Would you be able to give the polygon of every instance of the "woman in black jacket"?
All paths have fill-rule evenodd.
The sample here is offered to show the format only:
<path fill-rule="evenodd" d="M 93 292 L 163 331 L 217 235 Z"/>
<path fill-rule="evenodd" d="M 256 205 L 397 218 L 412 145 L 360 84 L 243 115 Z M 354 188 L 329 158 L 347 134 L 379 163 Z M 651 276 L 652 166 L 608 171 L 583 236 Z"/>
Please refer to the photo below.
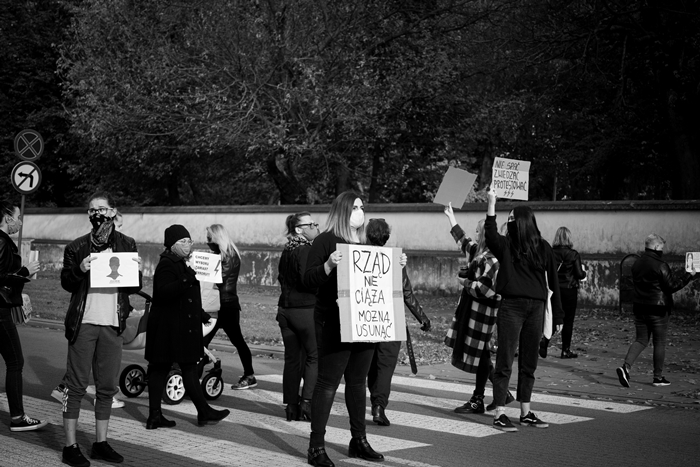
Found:
<path fill-rule="evenodd" d="M 147 429 L 175 426 L 175 422 L 165 418 L 161 411 L 161 399 L 173 361 L 178 363 L 181 370 L 185 390 L 197 409 L 198 425 L 203 426 L 210 422 L 217 422 L 229 415 L 229 410 L 215 410 L 208 405 L 198 380 L 196 365 L 203 355 L 203 339 L 202 324 L 208 322 L 210 317 L 202 308 L 200 288 L 195 271 L 184 262 L 190 257 L 193 242 L 185 226 L 175 224 L 165 229 L 164 251 L 154 273 L 153 282 L 153 299 L 147 326 L 147 336 L 145 356 L 149 363 L 148 376 L 149 404 L 150 414 L 146 425 Z"/>
<path fill-rule="evenodd" d="M 315 290 L 307 289 L 302 282 L 311 243 L 319 234 L 318 224 L 313 221 L 309 212 L 301 212 L 287 216 L 286 220 L 287 242 L 281 256 L 277 275 L 281 286 L 277 318 L 285 347 L 283 377 L 283 401 L 286 405 L 286 415 L 288 421 L 303 419 L 311 420 L 311 401 L 318 374 L 318 353 L 316 341 L 314 318 Z M 304 384 L 300 401 L 298 388 L 303 374 Z"/>
<path fill-rule="evenodd" d="M 571 233 L 568 228 L 562 226 L 557 230 L 553 243 L 553 251 L 556 259 L 560 294 L 564 317 L 563 327 L 561 336 L 562 342 L 561 359 L 578 358 L 578 355 L 570 350 L 573 331 L 573 326 L 577 305 L 579 281 L 586 278 L 586 273 L 582 266 L 579 253 L 572 248 Z"/>

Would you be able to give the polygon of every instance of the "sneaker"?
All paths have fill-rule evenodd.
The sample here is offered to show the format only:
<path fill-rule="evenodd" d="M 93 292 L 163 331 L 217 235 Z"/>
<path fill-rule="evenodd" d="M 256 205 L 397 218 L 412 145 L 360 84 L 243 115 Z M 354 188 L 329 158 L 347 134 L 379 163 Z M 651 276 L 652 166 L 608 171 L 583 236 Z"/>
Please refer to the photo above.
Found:
<path fill-rule="evenodd" d="M 258 385 L 256 379 L 253 374 L 247 376 L 243 376 L 239 379 L 238 383 L 231 386 L 231 389 L 238 390 L 250 389 Z"/>
<path fill-rule="evenodd" d="M 509 390 L 505 401 L 505 405 L 507 405 L 515 400 L 515 399 L 511 392 Z M 495 400 L 486 407 L 486 411 L 492 411 L 497 407 L 495 401 Z"/>
<path fill-rule="evenodd" d="M 629 378 L 629 373 L 627 369 L 623 366 L 616 369 L 620 384 L 624 387 L 628 388 L 630 387 Z"/>
<path fill-rule="evenodd" d="M 51 396 L 58 401 L 58 402 L 63 403 L 64 398 L 68 391 L 66 386 L 61 383 L 54 388 L 51 393 Z"/>
<path fill-rule="evenodd" d="M 31 418 L 25 414 L 19 420 L 12 419 L 10 427 L 10 431 L 15 432 L 20 432 L 37 430 L 47 425 L 48 423 L 47 421 L 43 421 Z"/>
<path fill-rule="evenodd" d="M 102 442 L 97 442 L 93 443 L 92 448 L 90 455 L 91 459 L 99 459 L 103 460 L 107 462 L 120 463 L 124 461 L 124 457 L 117 453 L 106 441 Z"/>
<path fill-rule="evenodd" d="M 518 430 L 511 422 L 505 414 L 501 414 L 499 417 L 494 419 L 493 424 L 494 428 L 498 429 L 505 432 L 517 432 Z"/>
<path fill-rule="evenodd" d="M 663 377 L 659 378 L 654 378 L 653 381 L 652 385 L 657 387 L 664 386 L 669 386 L 671 383 L 664 378 L 666 377 Z"/>
<path fill-rule="evenodd" d="M 76 467 L 89 467 L 90 463 L 83 455 L 77 443 L 71 446 L 67 446 L 63 448 L 62 459 L 62 463 L 70 465 Z"/>
<path fill-rule="evenodd" d="M 534 413 L 530 411 L 526 416 L 520 416 L 520 424 L 523 426 L 529 426 L 537 428 L 548 428 L 549 424 L 539 419 Z"/>
<path fill-rule="evenodd" d="M 125 402 L 119 399 L 115 396 L 114 396 L 112 400 L 112 404 L 111 408 L 114 409 L 121 408 L 125 407 Z M 96 398 L 94 398 L 93 401 L 93 405 L 97 404 L 96 403 Z"/>
<path fill-rule="evenodd" d="M 485 413 L 484 403 L 483 401 L 484 395 L 479 396 L 473 395 L 469 401 L 463 405 L 456 408 L 453 412 L 460 413 L 464 413 L 481 414 Z"/>

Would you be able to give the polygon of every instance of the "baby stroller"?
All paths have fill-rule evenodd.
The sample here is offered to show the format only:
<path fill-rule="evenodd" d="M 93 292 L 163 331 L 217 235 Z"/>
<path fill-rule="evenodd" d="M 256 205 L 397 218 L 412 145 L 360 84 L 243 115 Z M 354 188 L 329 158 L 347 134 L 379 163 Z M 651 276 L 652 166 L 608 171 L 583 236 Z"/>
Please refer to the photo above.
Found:
<path fill-rule="evenodd" d="M 139 350 L 145 348 L 146 340 L 146 325 L 151 304 L 151 296 L 139 290 L 136 294 L 146 300 L 143 311 L 133 311 L 127 320 L 126 328 L 122 335 L 124 341 L 123 350 Z M 222 376 L 221 362 L 204 346 L 205 358 L 200 364 L 201 369 L 209 363 L 214 365 L 201 378 L 201 384 L 205 398 L 209 400 L 215 400 L 222 394 L 224 387 Z M 141 365 L 132 364 L 125 367 L 121 373 L 119 380 L 119 385 L 122 393 L 129 398 L 137 397 L 144 391 L 148 384 L 146 371 Z M 174 364 L 168 376 L 162 398 L 165 403 L 172 405 L 179 404 L 185 396 L 185 391 L 180 368 Z M 214 327 L 217 318 L 212 318 L 209 324 L 203 325 L 203 332 L 206 336 Z"/>

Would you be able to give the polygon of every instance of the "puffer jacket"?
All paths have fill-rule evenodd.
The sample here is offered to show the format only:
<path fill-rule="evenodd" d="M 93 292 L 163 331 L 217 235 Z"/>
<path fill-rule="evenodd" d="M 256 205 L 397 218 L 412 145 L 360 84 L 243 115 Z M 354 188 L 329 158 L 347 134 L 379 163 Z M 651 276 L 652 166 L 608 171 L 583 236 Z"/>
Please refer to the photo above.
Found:
<path fill-rule="evenodd" d="M 241 309 L 237 292 L 237 283 L 240 271 L 241 263 L 239 255 L 235 255 L 227 260 L 222 260 L 222 283 L 216 285 L 219 290 L 221 305 L 226 304 L 227 307 L 232 307 L 239 310 Z"/>
<path fill-rule="evenodd" d="M 557 272 L 560 288 L 565 289 L 579 288 L 579 281 L 586 278 L 586 274 L 582 267 L 580 256 L 576 250 L 566 246 L 557 246 L 552 248 L 557 266 Z"/>
<path fill-rule="evenodd" d="M 90 234 L 86 234 L 70 243 L 65 247 L 63 265 L 61 272 L 61 284 L 64 289 L 72 294 L 64 322 L 65 328 L 65 336 L 68 340 L 69 344 L 73 344 L 77 338 L 85 310 L 86 300 L 90 286 L 90 274 L 82 271 L 80 265 L 84 258 L 91 254 L 91 245 Z M 124 331 L 131 308 L 128 298 L 130 294 L 138 292 L 142 286 L 142 275 L 139 270 L 139 286 L 120 288 L 117 295 L 117 310 L 119 318 L 119 326 L 118 335 Z M 111 247 L 113 252 L 137 252 L 136 243 L 133 238 L 127 236 L 115 230 L 111 235 L 110 240 Z"/>
<path fill-rule="evenodd" d="M 668 264 L 661 259 L 661 252 L 649 249 L 645 249 L 645 251 L 632 267 L 632 275 L 634 286 L 634 303 L 648 305 L 671 307 L 673 306 L 673 299 L 672 294 L 682 288 L 689 283 L 692 277 L 689 273 L 685 272 L 675 277 Z"/>

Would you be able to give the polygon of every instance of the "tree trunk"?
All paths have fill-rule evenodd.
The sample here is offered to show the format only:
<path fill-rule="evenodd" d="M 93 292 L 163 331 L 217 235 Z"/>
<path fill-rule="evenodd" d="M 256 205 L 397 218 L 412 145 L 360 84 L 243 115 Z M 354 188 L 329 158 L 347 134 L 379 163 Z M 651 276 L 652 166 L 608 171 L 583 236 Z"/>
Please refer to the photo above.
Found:
<path fill-rule="evenodd" d="M 368 201 L 370 203 L 376 203 L 380 202 L 381 198 L 380 176 L 384 165 L 382 157 L 383 153 L 382 146 L 378 143 L 374 145 L 372 153 L 372 167 Z"/>
<path fill-rule="evenodd" d="M 698 128 L 692 130 L 684 117 L 688 116 L 690 122 L 698 122 L 686 111 L 693 107 L 689 105 L 683 106 L 677 106 L 678 99 L 676 91 L 670 90 L 667 101 L 667 108 L 672 138 L 673 147 L 677 163 L 675 169 L 676 176 L 671 178 L 676 182 L 672 188 L 673 199 L 700 199 L 700 162 L 700 148 L 694 146 L 690 131 L 697 132 Z M 686 113 L 682 111 L 685 106 Z"/>

